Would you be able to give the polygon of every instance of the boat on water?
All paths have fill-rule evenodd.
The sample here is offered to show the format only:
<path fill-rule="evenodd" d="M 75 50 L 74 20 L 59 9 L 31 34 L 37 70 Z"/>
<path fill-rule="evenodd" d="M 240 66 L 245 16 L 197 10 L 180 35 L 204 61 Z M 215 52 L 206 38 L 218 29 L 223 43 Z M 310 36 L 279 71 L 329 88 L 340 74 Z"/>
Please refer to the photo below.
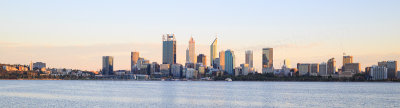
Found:
<path fill-rule="evenodd" d="M 232 79 L 230 78 L 226 78 L 225 81 L 232 82 Z"/>

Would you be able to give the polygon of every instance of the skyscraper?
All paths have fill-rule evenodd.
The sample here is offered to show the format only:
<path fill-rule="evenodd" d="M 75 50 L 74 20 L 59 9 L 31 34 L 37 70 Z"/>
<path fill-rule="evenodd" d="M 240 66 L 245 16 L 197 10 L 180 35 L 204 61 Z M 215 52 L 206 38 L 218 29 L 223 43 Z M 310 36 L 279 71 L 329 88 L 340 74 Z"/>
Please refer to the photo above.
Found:
<path fill-rule="evenodd" d="M 397 70 L 397 61 L 381 61 L 383 62 L 378 62 L 378 66 L 382 66 L 387 68 L 387 78 L 390 79 L 396 79 L 397 77 L 397 73 L 398 75 Z"/>
<path fill-rule="evenodd" d="M 219 67 L 220 65 L 220 70 L 223 70 L 224 72 L 225 68 L 225 51 L 221 51 L 220 53 L 219 51 L 219 56 L 220 62 Z"/>
<path fill-rule="evenodd" d="M 229 49 L 225 51 L 225 71 L 230 75 L 234 75 L 235 63 L 235 57 L 234 52 Z"/>
<path fill-rule="evenodd" d="M 190 63 L 191 59 L 190 61 L 189 48 L 187 48 L 186 51 L 186 63 Z"/>
<path fill-rule="evenodd" d="M 187 51 L 188 55 L 187 53 L 188 58 L 187 56 L 188 59 L 187 62 L 190 63 L 196 63 L 195 47 L 195 42 L 192 36 L 191 39 L 189 41 L 189 47 Z"/>
<path fill-rule="evenodd" d="M 387 68 L 383 66 L 373 66 L 370 68 L 370 72 L 369 74 L 372 78 L 370 79 L 375 80 L 384 80 L 388 79 L 388 68 Z"/>
<path fill-rule="evenodd" d="M 245 64 L 248 64 L 249 66 L 249 68 L 253 68 L 253 51 L 249 50 L 245 52 Z"/>
<path fill-rule="evenodd" d="M 165 64 L 176 64 L 176 56 L 177 58 L 176 51 L 176 42 L 175 35 L 173 34 L 165 34 L 167 35 L 163 35 L 163 56 L 162 56 L 163 58 L 162 63 Z"/>
<path fill-rule="evenodd" d="M 103 56 L 103 61 L 102 74 L 105 75 L 113 75 L 113 57 L 111 56 Z"/>
<path fill-rule="evenodd" d="M 206 62 L 207 64 L 206 57 L 204 54 L 199 54 L 197 57 L 197 63 L 201 63 L 204 65 L 202 66 L 207 66 Z"/>
<path fill-rule="evenodd" d="M 342 71 L 343 72 L 350 72 L 354 74 L 360 73 L 361 71 L 360 63 L 347 63 L 343 66 Z"/>
<path fill-rule="evenodd" d="M 263 73 L 269 73 L 273 72 L 273 48 L 263 48 L 262 55 L 262 65 Z"/>
<path fill-rule="evenodd" d="M 213 66 L 213 63 L 215 62 L 213 62 L 216 57 L 217 59 L 217 38 L 215 38 L 215 39 L 210 46 L 210 65 Z"/>
<path fill-rule="evenodd" d="M 326 63 L 323 63 L 319 64 L 319 71 L 318 75 L 323 76 L 327 76 L 328 75 L 327 72 L 327 64 Z"/>
<path fill-rule="evenodd" d="M 131 73 L 136 73 L 134 72 L 138 69 L 137 68 L 136 66 L 139 58 L 139 52 L 131 52 Z"/>
<path fill-rule="evenodd" d="M 327 74 L 328 76 L 334 74 L 335 74 L 336 70 L 336 62 L 335 58 L 332 58 L 328 60 L 327 65 Z"/>
<path fill-rule="evenodd" d="M 343 56 L 343 66 L 345 66 L 345 64 L 349 63 L 353 63 L 353 56 Z"/>

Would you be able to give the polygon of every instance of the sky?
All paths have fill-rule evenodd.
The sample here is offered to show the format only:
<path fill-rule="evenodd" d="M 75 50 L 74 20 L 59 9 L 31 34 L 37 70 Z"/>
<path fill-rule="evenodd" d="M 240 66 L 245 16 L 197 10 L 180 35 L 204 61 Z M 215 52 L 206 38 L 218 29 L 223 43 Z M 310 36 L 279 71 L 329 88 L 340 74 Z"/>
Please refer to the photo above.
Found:
<path fill-rule="evenodd" d="M 326 62 L 330 58 L 336 58 L 337 66 L 341 66 L 343 53 L 354 56 L 354 62 L 360 62 L 362 68 L 377 64 L 378 61 L 391 60 L 400 60 L 400 0 L 394 0 L 0 0 L 0 63 L 13 64 L 29 64 L 30 61 L 47 63 L 47 67 L 56 68 L 66 68 L 88 70 L 100 70 L 102 62 L 102 56 L 114 56 L 114 69 L 123 69 L 128 70 L 130 66 L 130 51 L 140 51 L 140 56 L 155 62 L 162 62 L 162 34 L 175 33 L 177 41 L 177 63 L 185 64 L 185 50 L 188 46 L 189 39 L 192 35 L 196 42 L 196 54 L 202 53 L 209 57 L 210 45 L 215 37 L 218 36 L 218 51 L 230 49 L 234 51 L 236 58 L 236 67 L 243 63 L 246 49 L 254 51 L 254 65 L 257 70 L 261 71 L 261 49 L 270 47 L 274 49 L 274 68 L 281 68 L 284 59 L 290 60 L 292 67 L 299 63 L 317 63 Z"/>

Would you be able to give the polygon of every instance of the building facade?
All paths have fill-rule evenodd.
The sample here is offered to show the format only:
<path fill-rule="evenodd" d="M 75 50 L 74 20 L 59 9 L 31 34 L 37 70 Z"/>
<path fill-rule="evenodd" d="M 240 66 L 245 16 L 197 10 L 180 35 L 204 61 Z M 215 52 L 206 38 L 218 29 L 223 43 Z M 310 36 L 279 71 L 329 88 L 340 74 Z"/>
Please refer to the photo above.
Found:
<path fill-rule="evenodd" d="M 113 62 L 114 64 L 113 59 L 113 57 L 111 56 L 103 56 L 103 60 L 102 65 L 103 63 L 102 68 L 102 74 L 105 75 L 113 75 Z"/>
<path fill-rule="evenodd" d="M 199 54 L 197 57 L 197 63 L 200 63 L 204 65 L 202 66 L 207 66 L 206 56 L 203 54 Z"/>
<path fill-rule="evenodd" d="M 343 66 L 342 71 L 345 72 L 350 72 L 354 74 L 360 73 L 361 67 L 360 68 L 360 63 L 347 63 Z"/>
<path fill-rule="evenodd" d="M 46 63 L 42 62 L 36 62 L 34 63 L 33 64 L 33 69 L 39 69 L 39 70 L 43 68 L 46 68 Z"/>
<path fill-rule="evenodd" d="M 221 51 L 220 53 L 219 51 L 219 56 L 220 62 L 219 67 L 220 65 L 220 70 L 224 71 L 225 69 L 225 51 Z"/>
<path fill-rule="evenodd" d="M 210 65 L 213 66 L 214 61 L 217 57 L 217 52 L 218 54 L 217 49 L 217 44 L 218 42 L 216 37 L 215 39 L 210 46 Z"/>
<path fill-rule="evenodd" d="M 397 61 L 381 61 L 383 62 L 378 62 L 378 66 L 381 66 L 386 67 L 388 72 L 387 73 L 388 80 L 389 79 L 397 79 L 398 74 L 397 71 Z"/>
<path fill-rule="evenodd" d="M 262 67 L 263 73 L 273 73 L 273 48 L 263 48 L 262 53 Z"/>
<path fill-rule="evenodd" d="M 139 56 L 139 52 L 131 52 L 131 73 L 135 73 L 136 70 L 137 72 L 137 66 L 136 66 L 138 62 Z"/>
<path fill-rule="evenodd" d="M 343 56 L 343 66 L 348 63 L 353 63 L 353 56 Z"/>
<path fill-rule="evenodd" d="M 173 34 L 166 34 L 168 35 L 163 35 L 163 50 L 162 63 L 165 64 L 176 64 L 176 56 L 177 58 L 176 51 L 176 42 L 175 35 Z"/>
<path fill-rule="evenodd" d="M 336 72 L 336 62 L 335 58 L 332 58 L 328 60 L 327 65 L 327 72 L 328 76 L 331 75 L 335 74 Z"/>
<path fill-rule="evenodd" d="M 191 39 L 189 41 L 189 47 L 187 51 L 187 57 L 188 55 L 187 59 L 187 63 L 196 63 L 196 59 L 195 48 L 195 42 L 192 36 Z"/>
<path fill-rule="evenodd" d="M 388 79 L 388 75 L 387 77 L 388 72 L 388 68 L 387 68 L 383 66 L 373 66 L 369 69 L 371 69 L 369 73 L 371 73 L 368 75 L 370 75 L 372 80 L 384 80 Z"/>
<path fill-rule="evenodd" d="M 324 76 L 328 76 L 327 69 L 327 64 L 326 63 L 322 63 L 320 64 L 319 65 L 319 74 L 317 75 Z"/>
<path fill-rule="evenodd" d="M 253 68 L 253 51 L 249 50 L 245 52 L 245 64 L 248 64 L 250 68 Z"/>
<path fill-rule="evenodd" d="M 225 71 L 230 75 L 234 75 L 235 63 L 235 58 L 234 51 L 228 49 L 228 50 L 225 51 Z"/>

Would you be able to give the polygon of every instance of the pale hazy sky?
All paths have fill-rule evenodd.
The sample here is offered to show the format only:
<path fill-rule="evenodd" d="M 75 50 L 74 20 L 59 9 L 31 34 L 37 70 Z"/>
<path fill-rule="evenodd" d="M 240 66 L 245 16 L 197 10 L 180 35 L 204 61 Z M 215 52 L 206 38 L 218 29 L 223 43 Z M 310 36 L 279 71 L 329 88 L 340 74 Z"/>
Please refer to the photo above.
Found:
<path fill-rule="evenodd" d="M 129 69 L 130 61 L 130 51 L 140 51 L 140 56 L 161 63 L 162 35 L 168 33 L 175 33 L 178 45 L 178 63 L 185 63 L 185 50 L 188 46 L 189 39 L 192 34 L 196 42 L 196 54 L 203 53 L 209 57 L 209 46 L 217 33 L 219 37 L 219 50 L 231 49 L 235 51 L 237 66 L 244 62 L 244 50 L 254 50 L 254 65 L 259 71 L 261 67 L 261 49 L 265 47 L 274 47 L 274 62 L 275 68 L 280 68 L 284 59 L 289 59 L 294 67 L 297 62 L 308 63 L 318 63 L 325 62 L 332 57 L 337 58 L 337 65 L 341 67 L 343 51 L 354 56 L 354 61 L 361 63 L 362 67 L 373 65 L 382 60 L 400 60 L 400 0 L 394 0 L 195 0 L 144 0 L 138 1 L 125 0 L 0 0 L 0 63 L 15 64 L 27 64 L 32 60 L 46 62 L 48 67 L 99 70 L 101 66 L 101 58 L 105 55 L 114 56 L 115 69 Z"/>

